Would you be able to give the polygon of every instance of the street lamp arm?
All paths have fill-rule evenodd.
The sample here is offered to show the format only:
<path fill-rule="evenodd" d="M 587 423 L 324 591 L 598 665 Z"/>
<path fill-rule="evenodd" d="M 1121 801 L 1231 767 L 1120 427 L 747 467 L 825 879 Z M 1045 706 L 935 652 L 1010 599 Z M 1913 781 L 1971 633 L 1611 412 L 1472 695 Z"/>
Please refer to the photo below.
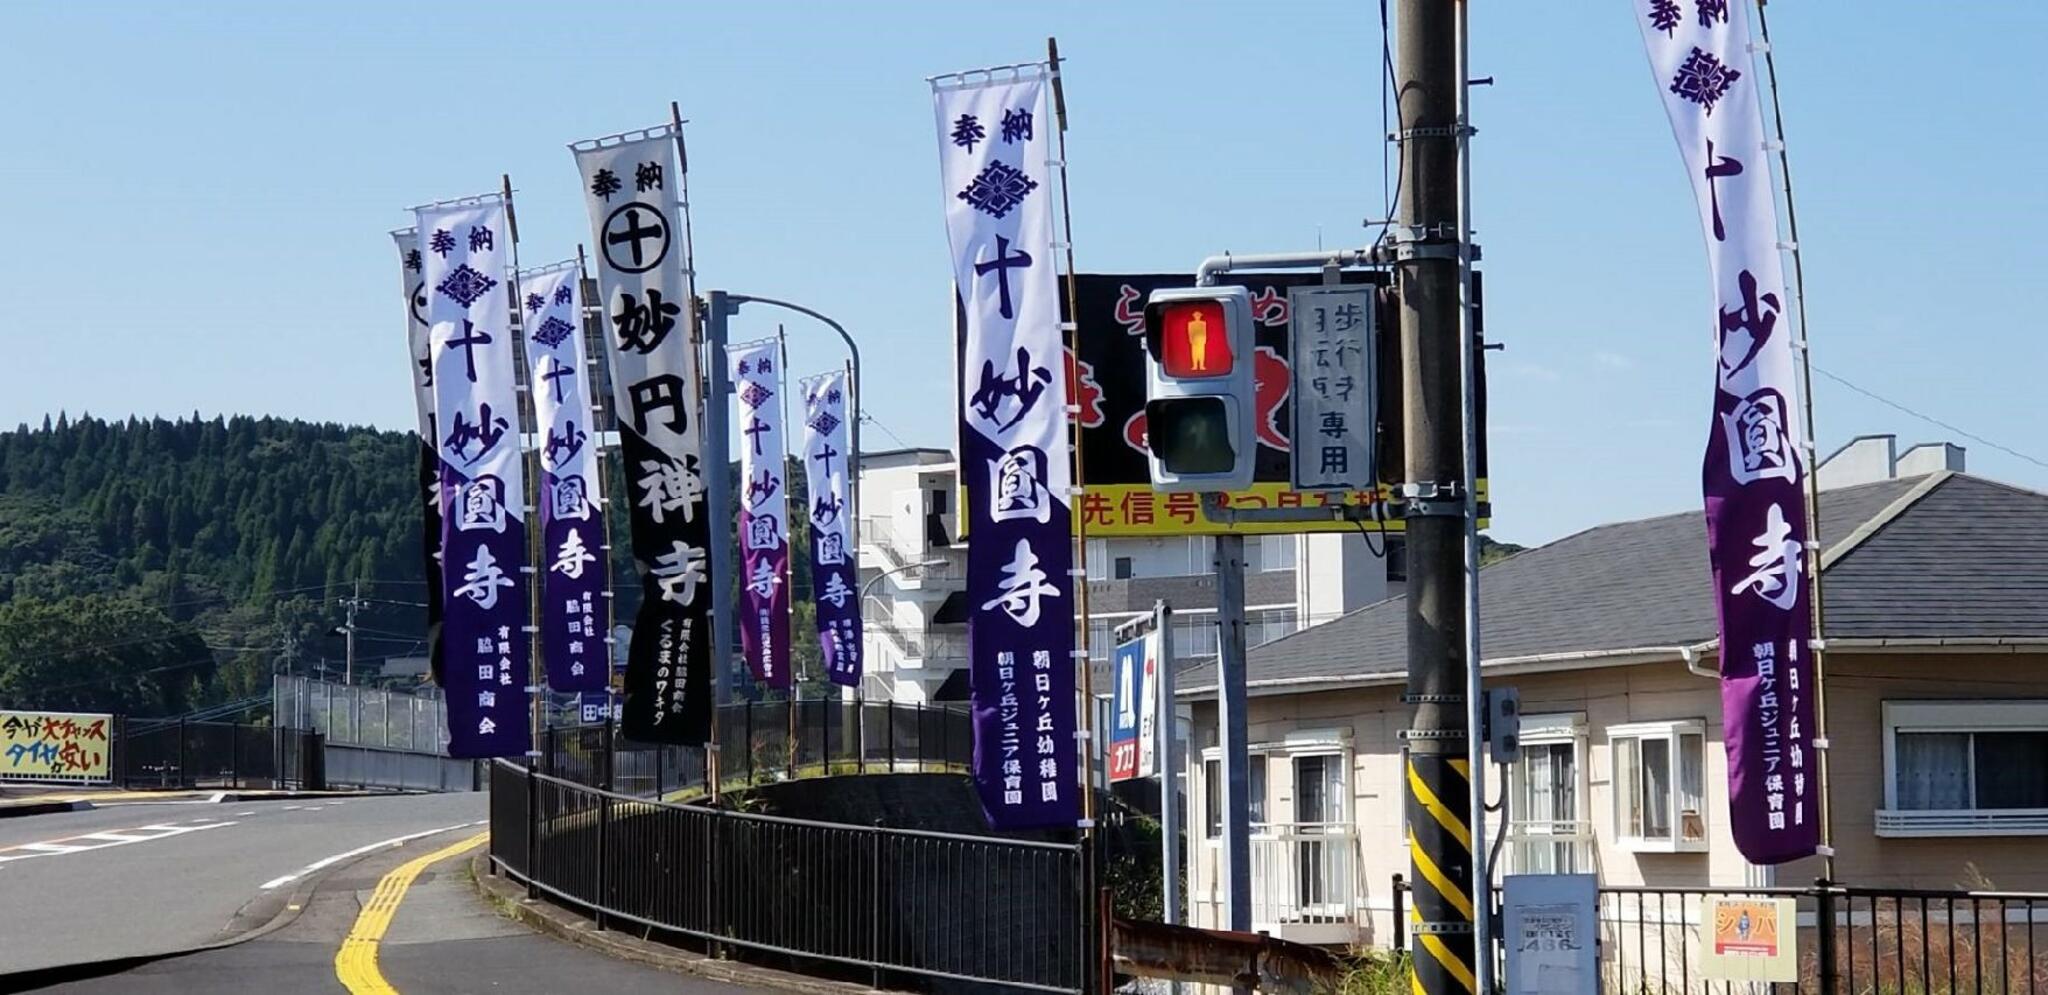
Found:
<path fill-rule="evenodd" d="M 845 342 L 854 365 L 858 368 L 859 360 L 859 351 L 852 336 L 842 325 L 833 319 L 813 309 L 794 303 L 770 298 L 739 294 L 729 294 L 726 299 L 735 306 L 748 303 L 755 303 L 787 309 L 813 318 L 831 327 Z"/>
<path fill-rule="evenodd" d="M 863 584 L 860 593 L 863 600 L 867 597 L 868 593 L 878 582 L 887 577 L 915 569 L 940 567 L 946 565 L 946 560 L 937 558 L 916 562 L 908 563 L 898 567 L 883 571 Z"/>

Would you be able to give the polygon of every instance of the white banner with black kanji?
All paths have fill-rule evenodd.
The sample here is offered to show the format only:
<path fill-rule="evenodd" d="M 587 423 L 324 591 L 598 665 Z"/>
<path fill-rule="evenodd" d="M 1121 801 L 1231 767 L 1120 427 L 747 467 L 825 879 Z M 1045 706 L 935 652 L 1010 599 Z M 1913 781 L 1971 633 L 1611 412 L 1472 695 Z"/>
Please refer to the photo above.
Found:
<path fill-rule="evenodd" d="M 854 513 L 848 421 L 854 417 L 846 373 L 837 371 L 799 381 L 799 393 L 804 400 L 804 440 L 802 452 L 806 483 L 813 596 L 821 656 L 829 680 L 842 686 L 859 687 L 862 671 L 861 610 L 852 517 Z"/>
<path fill-rule="evenodd" d="M 942 199 L 956 285 L 966 320 L 961 372 L 960 474 L 967 487 L 969 648 L 976 739 L 974 773 L 981 800 L 993 829 L 1072 826 L 1079 817 L 1076 680 L 1070 491 L 1072 483 L 1065 357 L 1053 247 L 1053 122 L 1045 111 L 1049 79 L 1037 67 L 998 81 L 981 74 L 935 80 L 934 100 L 941 158 Z"/>
<path fill-rule="evenodd" d="M 444 604 L 439 578 L 442 523 L 439 492 L 440 469 L 434 425 L 436 397 L 433 378 L 430 327 L 426 317 L 428 303 L 424 278 L 424 261 L 415 228 L 403 228 L 391 232 L 400 261 L 401 285 L 408 333 L 409 373 L 413 385 L 418 435 L 417 480 L 422 510 L 420 535 L 422 572 L 428 580 L 425 607 L 431 676 L 438 685 L 444 683 L 443 656 L 440 636 Z"/>
<path fill-rule="evenodd" d="M 494 195 L 416 209 L 417 231 L 427 303 L 442 516 L 443 660 L 452 757 L 524 756 L 530 743 L 525 690 L 529 682 L 527 544 L 515 344 L 510 305 L 512 248 L 505 203 Z"/>
<path fill-rule="evenodd" d="M 550 688 L 558 692 L 594 692 L 608 690 L 610 670 L 605 628 L 609 551 L 598 467 L 599 433 L 593 421 L 590 372 L 583 334 L 580 263 L 571 261 L 521 273 L 519 290 L 531 392 L 540 438 L 541 599 L 538 620 L 543 663 Z"/>
<path fill-rule="evenodd" d="M 792 686 L 793 668 L 789 653 L 790 629 L 788 502 L 783 424 L 784 405 L 780 339 L 729 345 L 727 352 L 739 412 L 741 492 L 737 522 L 742 565 L 739 614 L 743 653 L 755 680 L 769 687 L 786 690 Z"/>
<path fill-rule="evenodd" d="M 692 297 L 672 129 L 661 128 L 573 145 L 591 225 L 616 418 L 629 503 L 634 557 L 643 584 L 629 652 L 621 726 L 629 737 L 647 742 L 703 744 L 710 734 L 710 517 L 705 506 L 699 423 L 703 394 L 698 353 L 692 339 Z"/>
<path fill-rule="evenodd" d="M 1745 2 L 1722 0 L 1635 0 L 1635 11 L 1656 83 L 1693 188 L 1708 252 L 1714 301 L 1715 392 L 1703 477 L 1708 542 L 1718 606 L 1724 737 L 1730 788 L 1730 830 L 1739 851 L 1753 864 L 1776 864 L 1812 855 L 1821 839 L 1817 759 L 1814 755 L 1818 690 L 1813 657 L 1808 538 L 1804 488 L 1803 430 L 1785 270 L 1781 260 L 1770 160 Z"/>

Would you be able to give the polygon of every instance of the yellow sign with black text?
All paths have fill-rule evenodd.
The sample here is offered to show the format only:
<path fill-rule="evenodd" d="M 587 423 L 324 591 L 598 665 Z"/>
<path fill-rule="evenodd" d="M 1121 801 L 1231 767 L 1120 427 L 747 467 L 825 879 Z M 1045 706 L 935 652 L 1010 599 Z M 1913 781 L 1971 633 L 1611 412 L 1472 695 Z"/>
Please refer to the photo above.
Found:
<path fill-rule="evenodd" d="M 102 714 L 0 711 L 0 781 L 98 783 L 110 781 L 110 734 L 113 716 Z"/>

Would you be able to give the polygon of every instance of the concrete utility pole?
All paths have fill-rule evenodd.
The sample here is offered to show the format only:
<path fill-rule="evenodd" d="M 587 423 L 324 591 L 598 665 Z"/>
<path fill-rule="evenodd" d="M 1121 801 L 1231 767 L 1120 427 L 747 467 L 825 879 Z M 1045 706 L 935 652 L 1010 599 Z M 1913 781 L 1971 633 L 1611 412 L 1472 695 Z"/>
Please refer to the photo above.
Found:
<path fill-rule="evenodd" d="M 360 581 L 356 581 L 351 597 L 342 599 L 342 603 L 346 610 L 346 620 L 343 630 L 345 638 L 345 669 L 344 684 L 353 684 L 353 670 L 356 657 L 356 616 L 363 603 L 360 593 Z"/>
<path fill-rule="evenodd" d="M 1400 322 L 1404 412 L 1406 528 L 1409 574 L 1407 598 L 1408 701 L 1413 709 L 1407 744 L 1406 808 L 1409 826 L 1416 991 L 1433 995 L 1475 993 L 1475 917 L 1491 908 L 1484 886 L 1474 883 L 1473 838 L 1462 810 L 1469 796 L 1468 738 L 1465 645 L 1464 551 L 1469 480 L 1464 480 L 1461 345 L 1460 151 L 1458 24 L 1460 0 L 1399 0 L 1396 54 L 1400 199 L 1392 232 Z"/>

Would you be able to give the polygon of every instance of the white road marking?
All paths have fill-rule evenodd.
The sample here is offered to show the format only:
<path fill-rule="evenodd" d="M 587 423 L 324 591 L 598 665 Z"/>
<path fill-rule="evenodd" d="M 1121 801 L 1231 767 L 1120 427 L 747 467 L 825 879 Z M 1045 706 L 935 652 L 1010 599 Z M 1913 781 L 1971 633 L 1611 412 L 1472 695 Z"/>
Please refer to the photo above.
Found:
<path fill-rule="evenodd" d="M 227 791 L 216 791 L 203 798 L 156 800 L 132 800 L 108 799 L 102 800 L 99 804 L 108 807 L 143 806 L 156 805 L 200 805 L 219 804 L 225 801 Z"/>
<path fill-rule="evenodd" d="M 322 810 L 322 806 L 309 806 L 303 810 L 307 812 L 317 812 Z"/>
<path fill-rule="evenodd" d="M 261 885 L 259 890 L 270 890 L 286 884 L 338 862 L 383 848 L 398 846 L 412 840 L 460 829 L 483 825 L 489 820 L 479 820 L 404 835 L 370 844 L 324 858 L 307 865 L 296 872 L 278 877 Z"/>
<path fill-rule="evenodd" d="M 236 817 L 244 817 L 253 816 L 257 814 L 255 811 L 248 811 L 235 813 Z"/>
<path fill-rule="evenodd" d="M 96 850 L 163 839 L 188 833 L 237 825 L 234 820 L 188 825 L 173 825 L 157 824 L 116 831 L 105 831 L 48 841 L 23 844 L 0 850 L 0 863 Z"/>
<path fill-rule="evenodd" d="M 300 809 L 304 807 L 300 805 L 286 805 L 282 807 L 282 811 L 291 811 Z"/>

